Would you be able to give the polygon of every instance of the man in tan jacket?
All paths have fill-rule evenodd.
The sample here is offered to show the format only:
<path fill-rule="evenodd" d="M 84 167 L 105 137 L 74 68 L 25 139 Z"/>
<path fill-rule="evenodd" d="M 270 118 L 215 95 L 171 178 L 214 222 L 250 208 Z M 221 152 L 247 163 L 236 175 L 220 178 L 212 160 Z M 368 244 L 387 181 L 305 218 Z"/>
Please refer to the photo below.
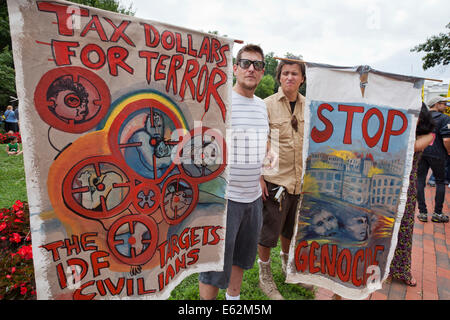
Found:
<path fill-rule="evenodd" d="M 286 60 L 281 60 L 278 66 L 276 77 L 280 86 L 279 91 L 265 99 L 269 118 L 271 149 L 278 149 L 278 173 L 271 175 L 266 175 L 261 177 L 264 204 L 263 213 L 263 224 L 259 240 L 258 250 L 259 258 L 259 285 L 262 290 L 270 299 L 277 300 L 283 299 L 273 280 L 270 264 L 270 257 L 271 249 L 277 246 L 278 238 L 281 237 L 281 257 L 283 270 L 285 274 L 290 243 L 294 228 L 296 210 L 301 188 L 302 164 L 302 153 L 304 130 L 304 121 L 303 110 L 306 98 L 299 93 L 299 89 L 305 80 L 305 66 L 301 62 Z M 277 147 L 272 145 L 278 142 Z"/>

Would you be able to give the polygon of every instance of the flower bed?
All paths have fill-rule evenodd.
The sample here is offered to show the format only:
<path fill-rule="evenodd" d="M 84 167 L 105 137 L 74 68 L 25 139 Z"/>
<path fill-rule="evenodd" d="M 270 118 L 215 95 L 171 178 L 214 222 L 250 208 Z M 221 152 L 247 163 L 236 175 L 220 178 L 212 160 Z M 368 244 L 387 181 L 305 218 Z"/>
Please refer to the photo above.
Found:
<path fill-rule="evenodd" d="M 5 144 L 9 142 L 9 137 L 14 136 L 16 136 L 18 139 L 18 143 L 22 143 L 21 136 L 19 132 L 17 132 L 13 134 L 5 133 L 0 133 L 0 144 Z"/>
<path fill-rule="evenodd" d="M 32 300 L 36 299 L 36 294 L 33 263 L 30 228 L 29 223 L 29 212 L 27 203 L 22 203 L 18 199 L 11 208 L 6 208 L 0 209 L 0 299 L 17 300 Z"/>

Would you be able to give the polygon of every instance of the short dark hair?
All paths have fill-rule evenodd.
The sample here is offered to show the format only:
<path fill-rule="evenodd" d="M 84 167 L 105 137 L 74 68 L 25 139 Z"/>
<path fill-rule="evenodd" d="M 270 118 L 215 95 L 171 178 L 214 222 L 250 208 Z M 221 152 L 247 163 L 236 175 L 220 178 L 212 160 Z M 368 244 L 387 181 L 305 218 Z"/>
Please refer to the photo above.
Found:
<path fill-rule="evenodd" d="M 276 80 L 280 86 L 280 78 L 282 69 L 284 65 L 295 65 L 293 64 L 299 65 L 304 81 L 305 83 L 306 79 L 305 68 L 305 64 L 299 60 L 297 63 L 297 61 L 285 60 L 281 60 L 277 67 L 276 74 Z M 297 57 L 294 58 L 297 59 Z"/>
<path fill-rule="evenodd" d="M 240 60 L 243 52 L 255 52 L 260 54 L 263 60 L 265 59 L 263 51 L 261 47 L 257 45 L 251 44 L 247 44 L 238 51 L 236 58 L 236 63 Z"/>
<path fill-rule="evenodd" d="M 66 76 L 62 76 L 54 81 L 50 86 L 47 91 L 47 100 L 50 100 L 51 97 L 56 98 L 60 91 L 69 90 L 75 92 L 78 96 L 83 102 L 88 102 L 89 95 L 84 86 L 79 83 L 75 83 L 71 77 Z"/>

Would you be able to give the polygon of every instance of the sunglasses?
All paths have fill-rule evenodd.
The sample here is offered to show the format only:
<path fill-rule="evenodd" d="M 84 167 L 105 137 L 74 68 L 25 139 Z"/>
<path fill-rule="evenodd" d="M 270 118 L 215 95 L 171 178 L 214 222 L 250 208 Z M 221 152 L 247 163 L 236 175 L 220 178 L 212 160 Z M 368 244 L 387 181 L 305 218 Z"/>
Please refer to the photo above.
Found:
<path fill-rule="evenodd" d="M 296 131 L 294 132 L 298 132 L 298 121 L 295 115 L 293 115 L 291 119 L 291 124 L 292 128 Z"/>
<path fill-rule="evenodd" d="M 240 59 L 237 63 L 241 68 L 246 69 L 248 69 L 253 63 L 254 68 L 256 71 L 260 71 L 264 69 L 265 65 L 265 63 L 264 61 L 260 61 L 258 60 L 254 61 L 247 59 Z"/>

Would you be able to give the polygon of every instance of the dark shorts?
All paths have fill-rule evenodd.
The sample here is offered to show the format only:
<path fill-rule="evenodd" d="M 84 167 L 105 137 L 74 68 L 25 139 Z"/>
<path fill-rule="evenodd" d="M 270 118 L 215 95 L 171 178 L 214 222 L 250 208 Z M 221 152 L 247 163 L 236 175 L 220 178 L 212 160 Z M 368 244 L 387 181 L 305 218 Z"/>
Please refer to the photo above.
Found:
<path fill-rule="evenodd" d="M 245 270 L 253 268 L 255 262 L 257 250 L 257 243 L 262 223 L 262 198 L 259 198 L 252 203 L 240 203 L 228 200 L 227 211 L 226 234 L 225 243 L 224 266 L 224 271 L 220 272 L 203 272 L 199 274 L 199 279 L 202 283 L 212 285 L 221 289 L 227 289 L 231 274 L 231 270 L 233 265 L 237 266 Z"/>
<path fill-rule="evenodd" d="M 269 195 L 267 199 L 264 201 L 263 212 L 263 224 L 260 235 L 259 244 L 264 247 L 273 248 L 277 246 L 278 240 L 280 234 L 287 239 L 291 239 L 293 234 L 299 195 L 292 195 L 286 192 L 281 202 L 281 211 L 280 208 L 280 203 L 274 199 L 274 197 L 278 190 L 279 186 L 266 181 Z"/>

